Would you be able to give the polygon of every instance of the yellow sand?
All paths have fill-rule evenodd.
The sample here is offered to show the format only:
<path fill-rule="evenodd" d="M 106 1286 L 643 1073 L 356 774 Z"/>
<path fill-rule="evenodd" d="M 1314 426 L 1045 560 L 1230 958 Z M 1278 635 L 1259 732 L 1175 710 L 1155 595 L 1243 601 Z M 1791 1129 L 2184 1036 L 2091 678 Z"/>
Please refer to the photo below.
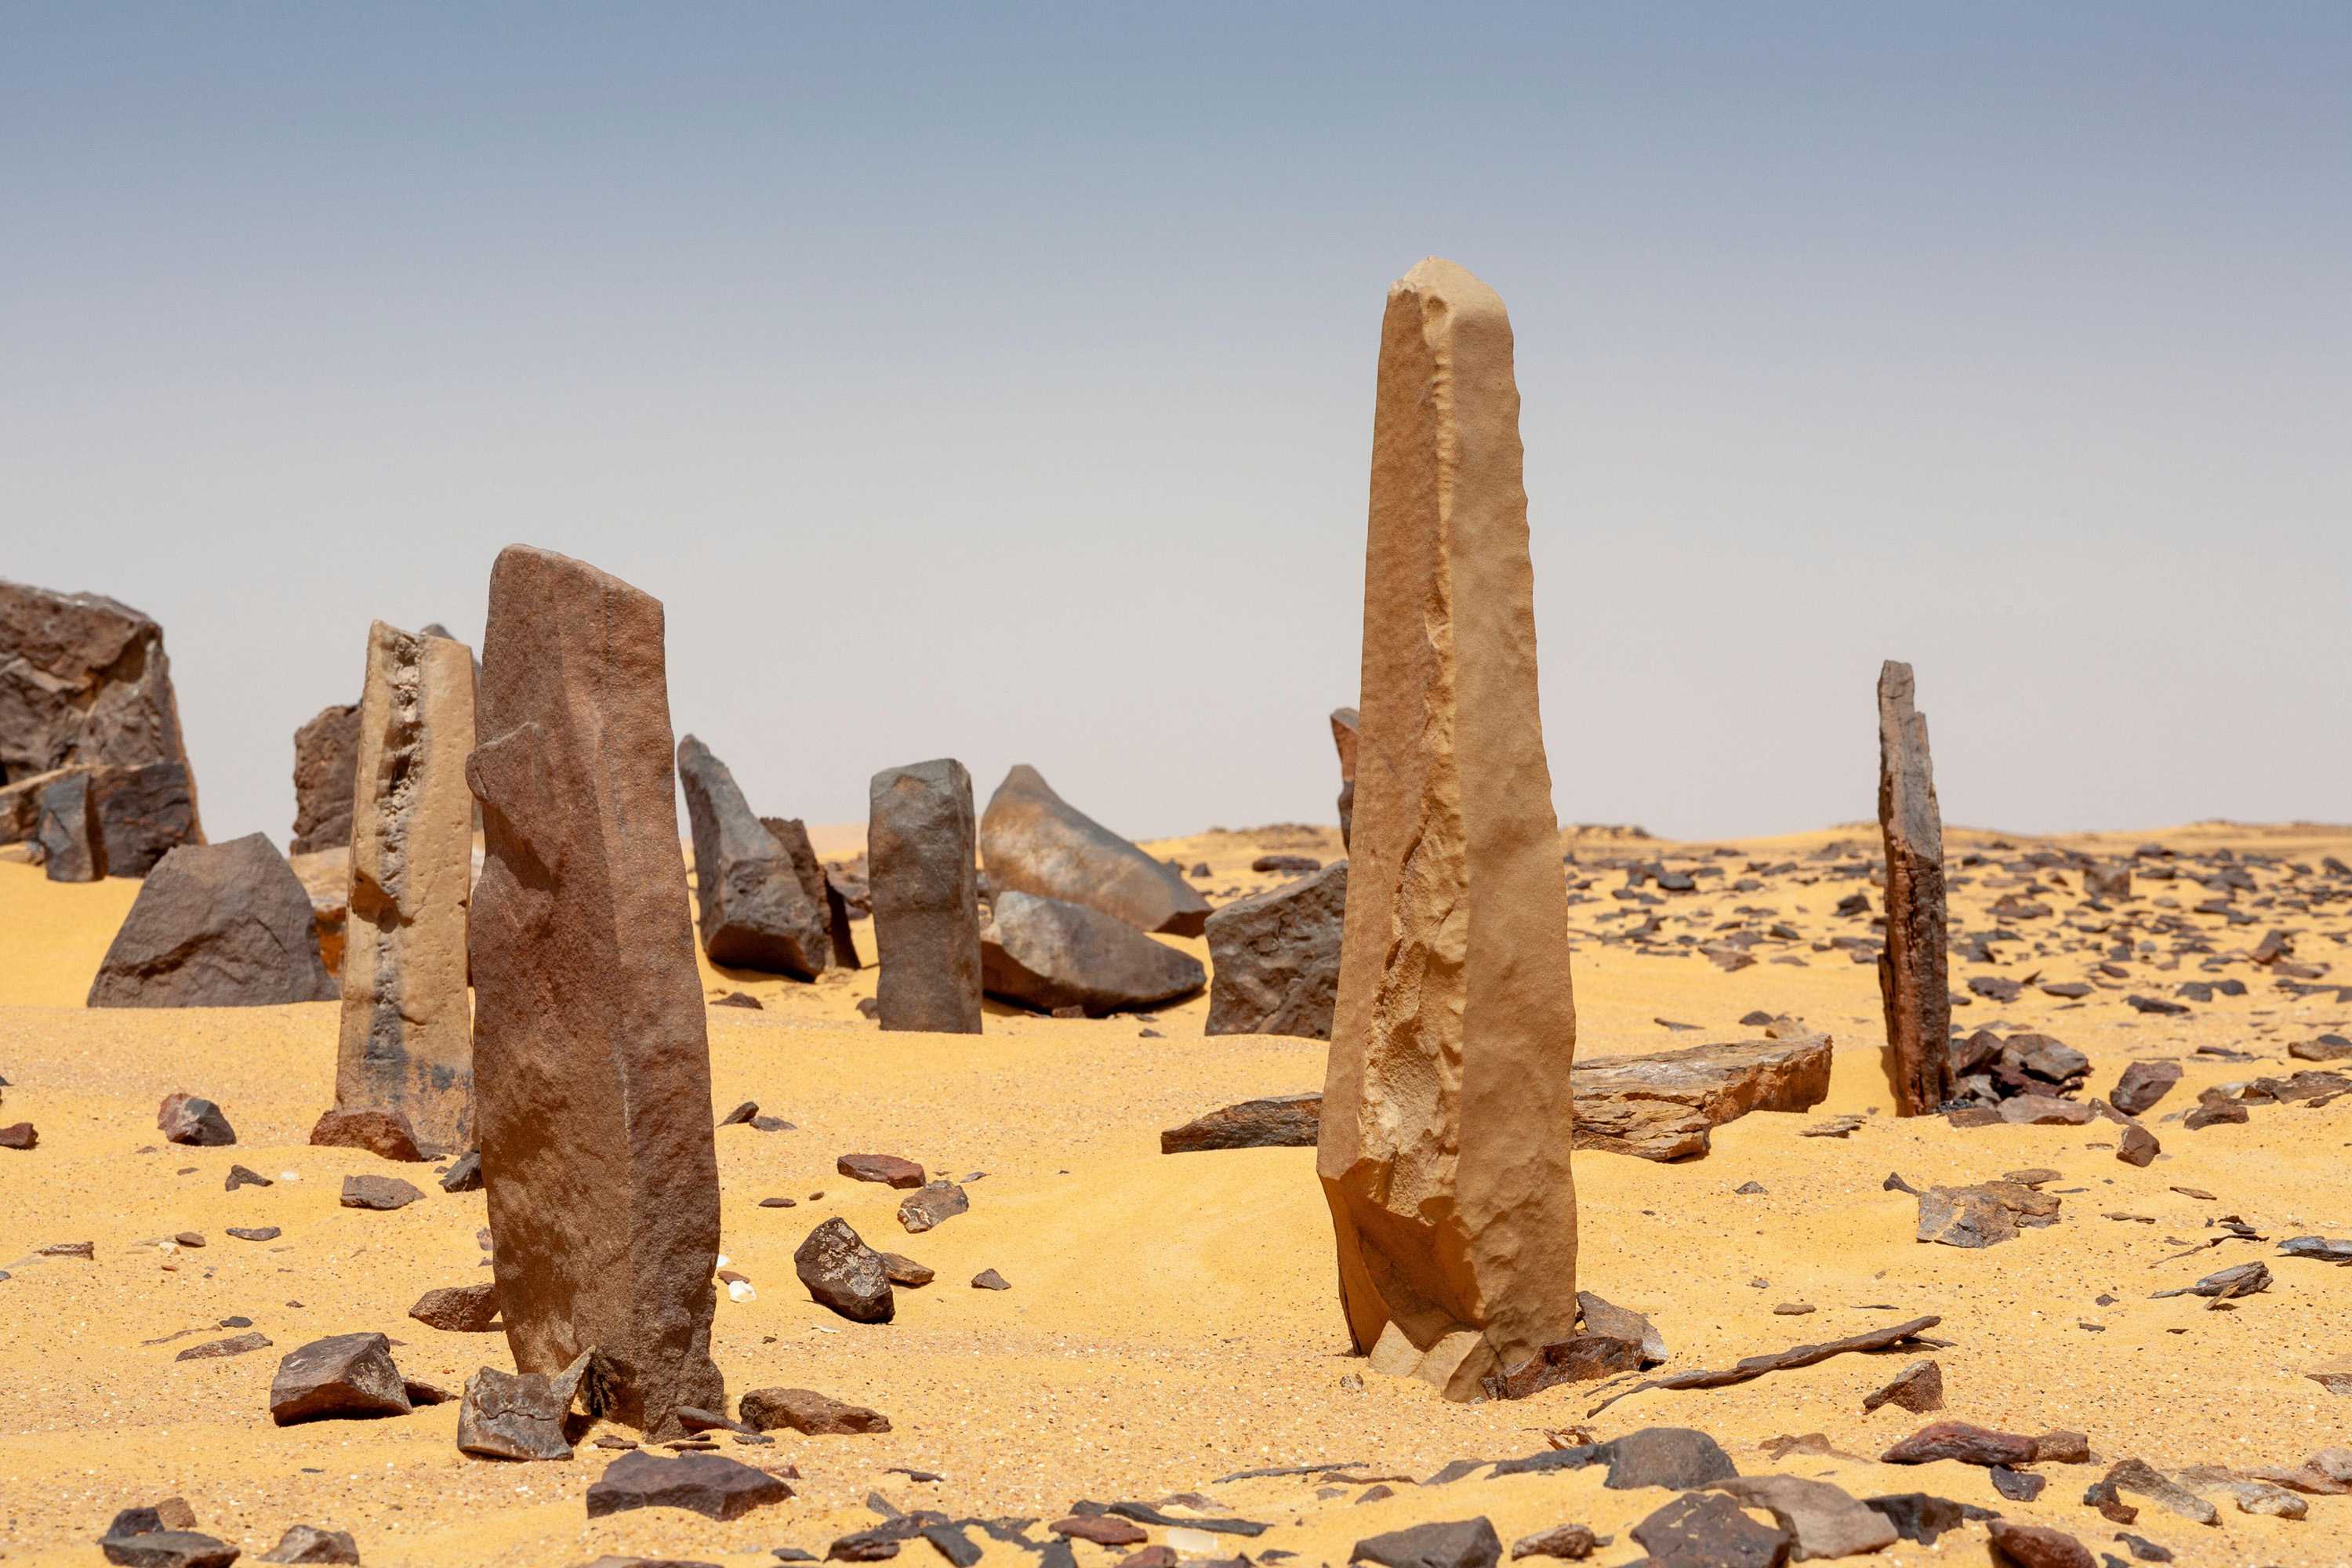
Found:
<path fill-rule="evenodd" d="M 1595 1561 L 1621 1564 L 1641 1554 L 1623 1532 L 1668 1494 L 1604 1491 L 1600 1470 L 1462 1483 L 1361 1505 L 1300 1478 L 1213 1483 L 1243 1468 L 1355 1460 L 1359 1475 L 1425 1477 L 1451 1458 L 1524 1455 L 1580 1422 L 1603 1437 L 1654 1423 L 1704 1427 L 1748 1470 L 1826 1477 L 1857 1494 L 1922 1489 L 2063 1528 L 2116 1552 L 2110 1526 L 2076 1500 L 2098 1468 L 2054 1466 L 2040 1503 L 2003 1502 L 1979 1469 L 1759 1453 L 1761 1439 L 1818 1431 L 1844 1454 L 1874 1456 L 1924 1418 L 1859 1405 L 1904 1359 L 1851 1356 L 1727 1390 L 1641 1394 L 1585 1424 L 1590 1389 L 1558 1389 L 1524 1403 L 1454 1406 L 1347 1356 L 1311 1150 L 1160 1156 L 1159 1130 L 1240 1098 L 1320 1087 L 1323 1050 L 1313 1041 L 1200 1036 L 1203 999 L 1140 1020 L 1051 1021 L 991 1011 L 983 1037 L 884 1035 L 855 1012 L 872 971 L 813 984 L 705 972 L 706 992 L 751 991 L 767 1010 L 711 1010 L 716 1111 L 750 1098 L 798 1130 L 719 1131 L 727 1252 L 759 1298 L 719 1304 L 714 1350 L 730 1389 L 803 1385 L 887 1411 L 894 1433 L 719 1451 L 801 1470 L 796 1500 L 724 1526 L 667 1510 L 587 1523 L 581 1496 L 611 1456 L 585 1445 L 571 1464 L 502 1465 L 457 1453 L 453 1404 L 394 1420 L 272 1426 L 265 1394 L 279 1354 L 329 1332 L 386 1331 L 404 1373 L 456 1389 L 478 1364 L 507 1365 L 502 1338 L 437 1332 L 404 1315 L 425 1289 L 481 1280 L 482 1195 L 442 1195 L 429 1171 L 303 1142 L 332 1092 L 336 1007 L 87 1013 L 79 1001 L 135 886 L 61 887 L 0 861 L 0 1121 L 34 1121 L 40 1148 L 1 1155 L 0 1547 L 11 1563 L 93 1563 L 91 1541 L 119 1507 L 184 1494 L 205 1530 L 262 1552 L 294 1521 L 350 1530 L 378 1568 L 572 1563 L 609 1551 L 746 1564 L 872 1524 L 866 1494 L 953 1514 L 1059 1516 L 1071 1501 L 1200 1493 L 1274 1530 L 1220 1546 L 1339 1564 L 1358 1537 L 1419 1521 L 1487 1514 L 1506 1540 L 1572 1519 L 1618 1537 Z M 2255 1109 L 2252 1123 L 2192 1132 L 2154 1119 L 2167 1155 L 2144 1172 L 2115 1161 L 2109 1127 L 1954 1129 L 1876 1117 L 1848 1141 L 1796 1136 L 1821 1115 L 1884 1106 L 1874 971 L 1835 952 L 1735 973 L 1582 942 L 1575 959 L 1584 1052 L 1597 1056 L 1735 1037 L 1748 1009 L 1798 1015 L 1840 1041 L 1831 1100 L 1810 1116 L 1757 1115 L 1719 1131 L 1710 1157 L 1675 1167 L 1597 1154 L 1579 1159 L 1584 1285 L 1654 1317 L 1679 1370 L 1939 1312 L 1949 1415 L 2015 1431 L 2084 1430 L 2101 1460 L 2285 1464 L 2347 1437 L 2352 1405 L 2301 1373 L 2352 1349 L 2352 1273 L 2237 1243 L 2158 1265 L 2233 1213 L 2270 1236 L 2352 1233 L 2344 1170 L 2352 1107 Z M 2195 1060 L 2158 1119 L 2214 1082 L 2285 1069 L 2284 1047 L 2352 1014 L 2328 999 L 2290 1001 L 2261 986 L 2176 1020 L 2137 1019 L 2109 998 L 2072 1010 L 2042 994 L 1972 1013 L 2043 1027 L 2093 1056 L 2095 1093 L 2130 1059 L 2226 1043 L 2258 1052 L 2258 1065 Z M 1915 1203 L 1880 1181 L 1970 1181 L 2031 1164 L 2063 1172 L 2063 1221 L 1986 1252 L 1915 1244 Z M 811 1226 L 834 1214 L 939 1271 L 887 1328 L 848 1324 L 806 1300 L 791 1253 Z M 2137 1529 L 2195 1563 L 2339 1564 L 2352 1559 L 2352 1499 L 2315 1498 L 2303 1523 L 2244 1516 L 2221 1494 L 2218 1530 L 2144 1508 Z M 971 1183 L 972 1211 L 920 1237 L 899 1230 L 893 1193 L 839 1178 L 832 1163 L 845 1151 L 898 1152 Z M 1213 867 L 1213 895 L 1264 885 L 1245 867 L 1268 847 L 1337 855 L 1335 833 L 1296 830 L 1167 841 L 1153 851 Z M 2352 832 L 2203 826 L 2160 835 L 2176 846 L 2352 858 Z M 163 1144 L 154 1106 L 178 1088 L 217 1099 L 239 1133 L 234 1149 Z M 2272 1262 L 2273 1289 L 2229 1312 L 2147 1293 L 2255 1257 Z M 1850 881 L 1679 900 L 1675 908 L 1767 904 L 1813 936 Z M 341 1210 L 340 1178 L 364 1170 L 408 1175 L 429 1197 L 394 1215 Z M 234 1360 L 172 1360 L 246 1315 L 275 1345 Z M 1982 1563 L 1974 1529 L 1929 1548 L 1898 1542 L 1879 1563 Z M 1776 858 L 1866 828 L 1736 847 Z M 88 1239 L 97 1261 L 26 1258 L 39 1244 Z M 281 1180 L 225 1194 L 232 1162 Z M 226 1237 L 229 1226 L 283 1227 L 268 1244 Z M 1672 847 L 1577 837 L 1596 853 Z M 992 1267 L 1013 1285 L 998 1294 L 965 1283 Z M 1083 1568 L 1105 1568 L 1120 1554 L 1079 1543 Z M 203 1250 L 158 1247 L 184 1229 L 206 1237 Z M 942 1473 L 936 1485 L 884 1473 L 893 1465 Z M 991 1544 L 990 1564 L 1032 1560 Z"/>

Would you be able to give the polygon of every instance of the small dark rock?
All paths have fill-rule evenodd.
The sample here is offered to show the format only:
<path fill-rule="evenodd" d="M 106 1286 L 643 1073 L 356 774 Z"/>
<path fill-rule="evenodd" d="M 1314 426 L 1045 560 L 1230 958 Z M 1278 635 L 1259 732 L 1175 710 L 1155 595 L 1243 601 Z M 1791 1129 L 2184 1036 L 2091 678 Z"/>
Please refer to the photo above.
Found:
<path fill-rule="evenodd" d="M 358 1174 L 344 1177 L 340 1202 L 342 1207 L 380 1211 L 394 1211 L 424 1197 L 423 1192 L 404 1179 L 373 1174 Z"/>
<path fill-rule="evenodd" d="M 236 1143 L 236 1135 L 220 1107 L 211 1100 L 176 1091 L 164 1099 L 159 1109 L 157 1125 L 170 1142 L 196 1146 L 227 1146 Z"/>
<path fill-rule="evenodd" d="M 1501 1557 L 1501 1542 L 1488 1519 L 1481 1516 L 1467 1521 L 1427 1522 L 1356 1542 L 1349 1562 L 1370 1562 L 1387 1568 L 1493 1568 Z"/>
<path fill-rule="evenodd" d="M 854 1321 L 879 1323 L 891 1321 L 896 1310 L 891 1284 L 882 1257 L 866 1245 L 846 1222 L 835 1216 L 813 1229 L 793 1255 L 797 1275 L 815 1300 Z"/>

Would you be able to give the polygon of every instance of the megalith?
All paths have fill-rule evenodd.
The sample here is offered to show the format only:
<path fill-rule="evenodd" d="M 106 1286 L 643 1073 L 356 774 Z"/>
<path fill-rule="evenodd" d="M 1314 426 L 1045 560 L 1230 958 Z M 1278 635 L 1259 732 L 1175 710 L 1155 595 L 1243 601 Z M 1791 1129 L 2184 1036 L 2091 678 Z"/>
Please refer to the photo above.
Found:
<path fill-rule="evenodd" d="M 815 978 L 828 966 L 832 944 L 824 900 L 808 896 L 789 850 L 751 809 L 727 765 L 696 737 L 688 734 L 677 744 L 677 765 L 689 815 L 703 948 L 712 964 Z"/>
<path fill-rule="evenodd" d="M 419 1147 L 428 1153 L 459 1153 L 473 1146 L 472 1020 L 467 986 L 467 921 L 471 892 L 472 801 L 465 767 L 475 742 L 475 675 L 471 650 L 458 642 L 403 631 L 379 621 L 372 625 L 354 755 L 354 797 L 346 813 L 351 853 L 341 977 L 342 1007 L 334 1106 L 343 1111 L 382 1110 L 404 1116 Z"/>
<path fill-rule="evenodd" d="M 102 961 L 87 999 L 88 1006 L 167 1007 L 266 1005 L 335 999 L 337 987 L 320 962 L 310 900 L 289 864 L 265 835 L 256 834 L 218 845 L 184 845 L 168 853 L 147 877 Z"/>
<path fill-rule="evenodd" d="M 872 776 L 869 788 L 868 884 L 879 972 L 876 992 L 882 1029 L 977 1034 L 982 1032 L 982 967 L 976 868 L 976 821 L 971 776 L 960 761 L 942 759 L 882 770 Z"/>
<path fill-rule="evenodd" d="M 344 847 L 351 843 L 361 722 L 360 703 L 328 706 L 295 731 L 293 781 L 297 805 L 289 855 L 321 852 Z"/>
<path fill-rule="evenodd" d="M 102 879 L 107 874 L 104 841 L 90 787 L 92 769 L 73 769 L 55 773 L 38 796 L 38 816 L 36 838 L 47 880 L 84 883 Z"/>
<path fill-rule="evenodd" d="M 1538 708 L 1533 595 L 1511 328 L 1500 299 L 1459 265 L 1430 258 L 1390 289 L 1379 362 L 1365 578 L 1360 744 L 1340 969 L 1317 1163 L 1334 1221 L 1342 1301 L 1354 1347 L 1367 1352 L 1388 1337 L 1376 1364 L 1421 1373 L 1454 1398 L 1475 1398 L 1486 1373 L 1519 1365 L 1576 1331 L 1576 1205 L 1570 1173 L 1575 1020 L 1570 977 L 1566 894 Z"/>
<path fill-rule="evenodd" d="M 502 551 L 493 570 L 469 784 L 483 807 L 487 860 L 471 907 L 476 1118 L 500 1310 L 517 1371 L 554 1375 L 593 1349 L 589 1391 L 599 1410 L 660 1436 L 679 1431 L 679 1409 L 723 1410 L 723 1383 L 709 1352 L 719 1214 L 708 1045 L 679 845 L 660 602 L 584 563 L 519 544 Z"/>
<path fill-rule="evenodd" d="M 1946 899 L 1939 808 L 1933 780 L 1926 718 L 1916 710 L 1914 670 L 1905 662 L 1886 660 L 1877 682 L 1879 747 L 1878 812 L 1885 848 L 1885 944 L 1877 962 L 1886 1031 L 1885 1064 L 1898 1116 L 1932 1113 L 1951 1096 Z"/>
<path fill-rule="evenodd" d="M 1202 932 L 1210 906 L 1179 872 L 1077 810 L 1056 794 L 1034 767 L 1021 763 L 1011 770 L 988 804 L 980 825 L 981 852 L 992 887 L 1085 905 L 1113 916 L 1142 931 L 1197 937 Z"/>
<path fill-rule="evenodd" d="M 1212 960 L 1212 982 L 1204 1034 L 1267 1034 L 1328 1039 L 1331 1035 L 1343 938 L 1349 862 L 1339 859 L 1312 874 L 1222 906 L 1210 916 L 1205 932 Z"/>

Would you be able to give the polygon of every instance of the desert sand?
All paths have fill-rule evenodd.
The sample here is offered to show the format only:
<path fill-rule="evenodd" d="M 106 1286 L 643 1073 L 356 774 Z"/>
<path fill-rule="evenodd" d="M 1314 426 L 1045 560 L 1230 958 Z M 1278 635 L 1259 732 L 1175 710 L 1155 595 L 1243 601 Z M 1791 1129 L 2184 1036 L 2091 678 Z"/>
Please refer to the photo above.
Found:
<path fill-rule="evenodd" d="M 1256 1539 L 1174 1540 L 1187 1552 L 1340 1564 L 1359 1538 L 1423 1521 L 1489 1516 L 1504 1542 L 1572 1520 L 1616 1538 L 1593 1562 L 1638 1560 L 1625 1531 L 1671 1494 L 1604 1490 L 1600 1468 L 1418 1485 L 1453 1459 L 1507 1458 L 1654 1425 L 1703 1428 L 1748 1473 L 1823 1477 L 1858 1496 L 1921 1489 L 2060 1529 L 2128 1559 L 2081 1492 L 2111 1462 L 2290 1466 L 2347 1436 L 2352 1405 L 2305 1373 L 2352 1350 L 2352 1269 L 2278 1256 L 2286 1236 L 2352 1236 L 2352 1101 L 2256 1107 L 2247 1124 L 2182 1128 L 2206 1087 L 2296 1069 L 2285 1047 L 2352 1020 L 2334 994 L 2292 996 L 2242 963 L 2249 994 L 2144 1017 L 2122 1000 L 2198 976 L 2194 959 L 2065 1001 L 2037 992 L 1960 1009 L 1954 1024 L 2044 1030 L 2092 1058 L 2088 1094 L 2105 1094 L 2127 1062 L 2177 1058 L 2187 1077 L 2146 1119 L 2165 1152 L 2145 1170 L 2117 1162 L 2113 1125 L 1956 1127 L 1889 1116 L 1874 969 L 1813 943 L 1869 928 L 1832 910 L 1867 881 L 1822 878 L 1802 857 L 1836 840 L 1874 856 L 1873 827 L 1698 846 L 1570 833 L 1573 853 L 1799 865 L 1742 896 L 1710 883 L 1661 909 L 1668 932 L 1705 933 L 1739 905 L 1769 908 L 1809 940 L 1738 973 L 1593 940 L 1614 872 L 1571 910 L 1582 1058 L 1740 1038 L 1750 1010 L 1794 1016 L 1838 1042 L 1829 1100 L 1803 1115 L 1755 1114 L 1717 1130 L 1708 1156 L 1679 1164 L 1580 1153 L 1580 1284 L 1655 1321 L 1675 1373 L 1936 1313 L 1948 1416 L 2014 1432 L 2083 1431 L 2098 1463 L 2051 1466 L 2038 1501 L 2004 1500 L 1975 1467 L 1887 1467 L 1874 1458 L 1929 1418 L 1861 1403 L 1917 1352 L 1845 1356 L 1722 1390 L 1644 1392 L 1586 1415 L 1629 1381 L 1556 1388 L 1526 1401 L 1455 1405 L 1349 1356 L 1312 1149 L 1160 1155 L 1158 1132 L 1223 1103 L 1320 1086 L 1320 1041 L 1201 1035 L 1205 996 L 1144 1016 L 1050 1020 L 990 1005 L 982 1037 L 883 1034 L 856 1008 L 875 988 L 872 968 L 807 983 L 703 968 L 705 997 L 748 991 L 764 1007 L 709 1009 L 715 1116 L 749 1099 L 793 1130 L 719 1129 L 725 1253 L 757 1297 L 719 1300 L 713 1350 L 730 1394 L 803 1385 L 887 1413 L 895 1430 L 719 1451 L 799 1472 L 794 1500 L 723 1525 L 666 1509 L 586 1521 L 582 1495 L 614 1455 L 585 1441 L 572 1462 L 508 1465 L 458 1453 L 454 1402 L 394 1419 L 273 1426 L 266 1392 L 280 1354 L 326 1333 L 386 1331 L 404 1373 L 455 1391 L 478 1365 L 509 1366 L 503 1338 L 438 1331 L 405 1316 L 425 1289 L 485 1280 L 482 1194 L 443 1194 L 425 1168 L 305 1142 L 334 1092 L 337 1006 L 87 1012 L 81 999 L 137 883 L 49 884 L 37 867 L 0 859 L 0 1121 L 33 1121 L 40 1144 L 0 1163 L 0 1550 L 12 1563 L 86 1563 L 117 1509 L 181 1494 L 204 1529 L 258 1555 L 297 1521 L 349 1531 L 379 1568 L 572 1563 L 609 1552 L 746 1565 L 877 1523 L 867 1499 L 960 1515 L 1061 1517 L 1074 1500 L 1138 1499 L 1271 1526 Z M 2340 1564 L 2352 1560 L 2352 1498 L 2313 1496 L 2300 1522 L 2243 1514 L 2217 1490 L 2218 1526 L 2197 1526 L 2142 1499 L 2135 1531 L 2195 1564 Z M 829 1215 L 937 1269 L 886 1327 L 848 1323 L 810 1300 L 793 1276 L 793 1248 Z M 2059 1171 L 2060 1222 L 1982 1251 L 1917 1243 L 1916 1200 L 1881 1183 L 1974 1183 L 2029 1165 Z M 1154 842 L 1218 902 L 1271 883 L 1246 868 L 1269 849 L 1338 858 L 1337 830 L 1295 826 Z M 2113 856 L 2146 841 L 2307 861 L 2352 856 L 2352 829 L 2201 826 L 2045 841 Z M 899 1230 L 894 1193 L 835 1173 L 846 1152 L 899 1153 L 968 1184 L 971 1211 L 919 1237 Z M 2067 888 L 1995 968 L 1954 960 L 1954 990 L 1974 974 L 2082 978 L 2094 954 L 2032 955 L 2080 897 Z M 217 1100 L 237 1131 L 234 1148 L 180 1148 L 154 1131 L 157 1101 L 179 1089 Z M 1949 830 L 1955 930 L 1983 930 L 2011 876 L 1959 865 L 1990 836 Z M 2255 1258 L 2272 1266 L 2273 1288 L 2226 1308 L 2150 1294 Z M 339 1208 L 340 1179 L 365 1172 L 409 1176 L 428 1197 L 394 1214 Z M 1974 1526 L 1931 1547 L 1900 1542 L 1874 1559 L 1887 1565 L 1985 1562 L 1985 1533 Z M 2341 914 L 2299 918 L 2300 957 L 2347 981 Z M 233 1359 L 173 1360 L 244 1317 L 273 1344 Z M 2268 928 L 2189 914 L 2221 951 L 2250 948 Z M 1850 1138 L 1799 1136 L 1837 1112 L 1864 1118 Z M 1242 1469 L 1327 1465 L 1345 1471 L 1223 1480 Z M 1767 1439 L 1809 1433 L 1823 1450 L 1769 1457 Z M 2189 910 L 2203 894 L 2187 883 L 2138 889 Z M 2262 1234 L 2163 1260 L 2217 1238 L 2225 1215 Z M 33 1256 L 39 1246 L 84 1240 L 95 1259 Z M 1083 1568 L 1107 1568 L 1125 1552 L 1078 1542 Z M 855 852 L 849 829 L 816 833 L 821 855 Z M 277 1184 L 223 1191 L 232 1163 Z M 975 1533 L 991 1563 L 1032 1560 Z M 265 1243 L 231 1238 L 228 1226 L 281 1227 Z M 993 1268 L 1010 1290 L 969 1287 Z"/>

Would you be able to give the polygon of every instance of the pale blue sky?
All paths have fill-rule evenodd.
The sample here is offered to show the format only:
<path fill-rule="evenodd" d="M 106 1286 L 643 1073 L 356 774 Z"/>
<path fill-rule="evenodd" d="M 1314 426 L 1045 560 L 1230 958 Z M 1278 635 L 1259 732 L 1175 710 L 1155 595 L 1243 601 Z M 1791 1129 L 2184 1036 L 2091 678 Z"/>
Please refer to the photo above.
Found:
<path fill-rule="evenodd" d="M 116 594 L 164 621 L 211 832 L 289 831 L 292 728 L 355 693 L 371 616 L 478 635 L 490 559 L 511 540 L 583 554 L 667 602 L 673 717 L 730 761 L 762 812 L 856 820 L 876 767 L 953 753 L 986 792 L 1025 760 L 1093 813 L 1136 835 L 1332 814 L 1327 709 L 1354 697 L 1374 349 L 1386 284 L 1432 251 L 1472 267 L 1506 298 L 1518 333 L 1548 737 L 1560 816 L 1702 836 L 1794 830 L 1871 813 L 1877 661 L 1914 661 L 1948 818 L 2021 830 L 2352 812 L 2352 8 L 2336 5 L 757 7 L 5 5 L 0 19 L 0 576 Z"/>

